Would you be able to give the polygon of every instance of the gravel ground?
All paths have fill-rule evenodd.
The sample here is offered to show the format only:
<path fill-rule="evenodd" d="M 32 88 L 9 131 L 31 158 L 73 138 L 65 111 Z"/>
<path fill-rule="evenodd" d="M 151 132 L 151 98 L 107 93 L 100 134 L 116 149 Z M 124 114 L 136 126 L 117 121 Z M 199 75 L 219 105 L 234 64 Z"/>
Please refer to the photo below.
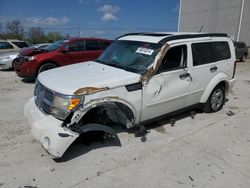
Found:
<path fill-rule="evenodd" d="M 232 92 L 229 96 L 228 101 L 220 112 L 211 114 L 199 113 L 192 117 L 189 111 L 175 116 L 175 126 L 171 126 L 168 120 L 153 123 L 148 126 L 150 132 L 147 136 L 147 141 L 143 143 L 139 138 L 135 138 L 133 134 L 125 132 L 119 134 L 123 146 L 118 148 L 112 140 L 92 143 L 89 147 L 80 143 L 75 143 L 67 152 L 64 158 L 59 161 L 53 160 L 40 145 L 31 137 L 29 126 L 23 115 L 23 106 L 33 94 L 34 83 L 17 77 L 13 71 L 0 70 L 0 100 L 2 104 L 0 108 L 0 187 L 108 187 L 183 187 L 250 187 L 250 128 L 249 124 L 250 118 L 250 60 L 246 63 L 238 63 L 236 76 L 237 80 Z M 234 112 L 232 116 L 226 115 L 230 111 Z"/>

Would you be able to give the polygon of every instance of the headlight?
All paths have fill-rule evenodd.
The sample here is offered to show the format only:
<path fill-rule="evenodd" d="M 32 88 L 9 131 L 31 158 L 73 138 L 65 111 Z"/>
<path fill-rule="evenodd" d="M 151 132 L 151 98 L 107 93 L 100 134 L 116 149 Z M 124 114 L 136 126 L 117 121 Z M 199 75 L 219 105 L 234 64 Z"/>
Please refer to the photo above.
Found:
<path fill-rule="evenodd" d="M 81 98 L 77 98 L 69 96 L 57 96 L 57 94 L 54 98 L 52 111 L 51 112 L 57 117 L 61 119 L 66 117 L 70 112 L 72 110 L 80 104 L 81 100 Z"/>
<path fill-rule="evenodd" d="M 28 56 L 28 61 L 32 61 L 36 59 L 36 56 L 30 56 L 29 58 Z"/>
<path fill-rule="evenodd" d="M 54 100 L 53 107 L 63 110 L 69 111 L 73 109 L 80 103 L 81 99 L 79 98 L 62 98 L 64 97 L 55 96 Z"/>

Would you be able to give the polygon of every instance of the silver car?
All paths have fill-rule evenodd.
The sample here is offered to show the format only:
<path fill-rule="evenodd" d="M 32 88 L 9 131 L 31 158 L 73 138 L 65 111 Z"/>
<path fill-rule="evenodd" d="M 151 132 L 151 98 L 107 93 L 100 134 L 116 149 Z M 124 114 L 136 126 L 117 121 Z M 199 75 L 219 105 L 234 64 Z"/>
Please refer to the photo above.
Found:
<path fill-rule="evenodd" d="M 19 52 L 12 52 L 8 53 L 2 54 L 0 56 L 0 68 L 7 69 L 13 69 L 13 65 L 16 60 L 18 56 Z"/>

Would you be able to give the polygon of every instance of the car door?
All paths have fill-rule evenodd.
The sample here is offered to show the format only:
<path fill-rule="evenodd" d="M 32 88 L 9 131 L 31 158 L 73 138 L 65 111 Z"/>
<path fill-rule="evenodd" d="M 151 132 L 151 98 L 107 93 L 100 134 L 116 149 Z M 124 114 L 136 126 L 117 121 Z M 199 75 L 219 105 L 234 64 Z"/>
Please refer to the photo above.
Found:
<path fill-rule="evenodd" d="M 88 61 L 92 60 L 92 61 L 97 59 L 99 57 L 103 50 L 102 50 L 100 45 L 100 41 L 95 39 L 88 39 L 90 40 L 85 40 L 85 50 L 82 54 L 82 61 Z"/>
<path fill-rule="evenodd" d="M 84 44 L 85 46 L 84 40 L 76 40 L 69 43 L 64 47 L 66 48 L 65 52 L 64 52 L 60 54 L 61 62 L 62 65 L 67 65 L 82 62 L 82 53 L 83 53 L 85 49 Z"/>
<path fill-rule="evenodd" d="M 228 63 L 227 59 L 231 57 L 230 54 L 229 47 L 227 42 L 201 42 L 197 43 L 192 43 L 190 48 L 192 55 L 192 64 L 194 65 L 190 65 L 189 73 L 190 73 L 192 80 L 190 87 L 190 96 L 188 101 L 188 105 L 192 105 L 198 103 L 210 81 L 212 80 L 214 76 L 220 72 L 221 72 L 225 71 Z"/>
<path fill-rule="evenodd" d="M 144 121 L 182 108 L 186 107 L 189 94 L 189 87 L 191 79 L 186 66 L 187 56 L 187 45 L 180 45 L 178 46 L 174 46 L 170 49 L 169 49 L 162 62 L 156 74 L 144 85 L 143 90 L 142 110 L 141 121 Z"/>

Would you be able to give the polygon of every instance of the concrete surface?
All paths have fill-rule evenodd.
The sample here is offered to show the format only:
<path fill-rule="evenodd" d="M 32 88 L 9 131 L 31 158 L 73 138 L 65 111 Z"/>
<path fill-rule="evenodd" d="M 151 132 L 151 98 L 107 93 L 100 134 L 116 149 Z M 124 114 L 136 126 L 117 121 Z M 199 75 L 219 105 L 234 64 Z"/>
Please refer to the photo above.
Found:
<path fill-rule="evenodd" d="M 103 143 L 99 142 L 92 143 L 89 147 L 78 142 L 72 146 L 61 161 L 54 161 L 37 142 L 31 137 L 28 124 L 23 115 L 23 106 L 33 94 L 34 83 L 25 83 L 11 71 L 0 71 L 0 187 L 80 187 L 100 187 L 104 188 L 119 187 L 145 187 L 222 187 L 229 188 L 241 187 L 250 188 L 250 83 L 250 63 L 238 63 L 236 76 L 237 80 L 232 93 L 228 98 L 229 100 L 220 112 L 211 114 L 199 113 L 192 118 L 190 116 L 190 111 L 175 116 L 176 121 L 175 126 L 171 126 L 167 121 L 156 122 L 149 125 L 150 132 L 147 136 L 147 141 L 143 143 L 139 138 L 135 138 L 133 134 L 125 132 L 119 134 L 123 147 L 118 147 L 110 140 Z M 226 114 L 230 111 L 234 112 L 233 117 Z"/>

